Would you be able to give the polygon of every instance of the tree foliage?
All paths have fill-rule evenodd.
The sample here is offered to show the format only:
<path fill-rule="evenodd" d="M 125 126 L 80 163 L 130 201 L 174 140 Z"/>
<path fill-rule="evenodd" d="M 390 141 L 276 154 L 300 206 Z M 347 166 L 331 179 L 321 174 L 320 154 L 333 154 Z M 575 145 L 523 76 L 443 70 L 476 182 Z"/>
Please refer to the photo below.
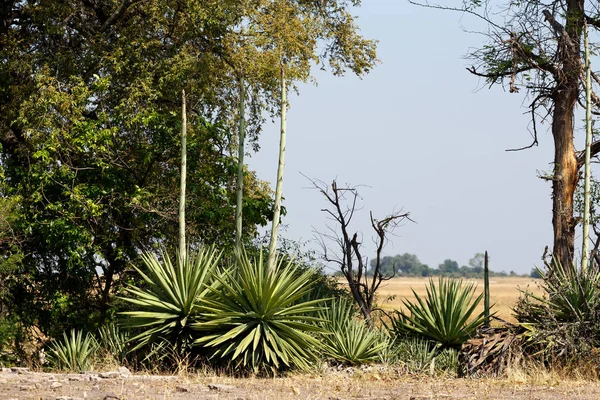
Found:
<path fill-rule="evenodd" d="M 225 249 L 232 247 L 235 228 L 233 215 L 235 173 L 238 162 L 232 147 L 240 73 L 248 80 L 247 130 L 254 148 L 265 115 L 277 113 L 279 64 L 286 62 L 291 83 L 309 79 L 311 64 L 328 65 L 336 75 L 348 69 L 358 74 L 366 73 L 375 63 L 375 43 L 361 37 L 348 8 L 357 1 L 252 0 L 238 1 L 155 0 L 139 1 L 51 0 L 42 2 L 6 1 L 0 8 L 0 140 L 1 198 L 16 206 L 10 234 L 19 240 L 2 246 L 2 277 L 2 299 L 26 325 L 37 325 L 52 336 L 68 327 L 94 326 L 110 317 L 113 294 L 129 280 L 128 267 L 139 263 L 139 254 L 160 245 L 174 247 L 177 234 L 177 193 L 179 161 L 179 94 L 185 89 L 188 101 L 188 159 L 187 230 L 190 246 L 213 243 Z M 244 236 L 248 242 L 272 216 L 271 189 L 251 171 L 244 169 Z"/>
<path fill-rule="evenodd" d="M 422 263 L 416 254 L 405 253 L 401 255 L 391 256 L 385 256 L 381 258 L 381 272 L 384 276 L 389 277 L 395 276 L 400 277 L 408 276 L 413 277 L 429 277 L 433 276 L 477 278 L 483 278 L 483 253 L 476 253 L 473 258 L 469 260 L 469 265 L 459 267 L 459 263 L 451 259 L 447 259 L 436 268 L 431 268 L 427 265 Z M 490 276 L 507 276 L 505 271 L 500 272 L 490 271 Z M 372 273 L 376 262 L 373 259 L 370 263 L 370 268 L 369 273 Z"/>

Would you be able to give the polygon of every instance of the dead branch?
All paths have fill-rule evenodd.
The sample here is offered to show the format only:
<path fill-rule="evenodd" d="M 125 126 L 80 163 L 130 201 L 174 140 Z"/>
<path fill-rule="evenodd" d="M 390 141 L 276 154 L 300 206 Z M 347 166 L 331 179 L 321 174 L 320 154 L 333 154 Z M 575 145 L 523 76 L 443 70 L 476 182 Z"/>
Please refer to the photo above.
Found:
<path fill-rule="evenodd" d="M 326 232 L 314 231 L 322 249 L 322 259 L 327 262 L 335 264 L 345 277 L 352 295 L 366 320 L 371 322 L 371 314 L 374 309 L 375 295 L 382 282 L 391 278 L 381 274 L 382 253 L 388 241 L 388 235 L 405 220 L 411 221 L 408 212 L 395 212 L 379 220 L 370 213 L 371 225 L 375 233 L 376 255 L 375 264 L 371 276 L 369 276 L 367 259 L 362 255 L 362 242 L 359 232 L 350 233 L 350 224 L 356 212 L 359 196 L 357 188 L 349 186 L 339 187 L 335 179 L 330 186 L 321 181 L 308 178 L 311 183 L 313 189 L 317 189 L 325 198 L 330 206 L 321 210 L 327 215 L 329 220 L 334 222 L 334 226 L 326 226 Z"/>

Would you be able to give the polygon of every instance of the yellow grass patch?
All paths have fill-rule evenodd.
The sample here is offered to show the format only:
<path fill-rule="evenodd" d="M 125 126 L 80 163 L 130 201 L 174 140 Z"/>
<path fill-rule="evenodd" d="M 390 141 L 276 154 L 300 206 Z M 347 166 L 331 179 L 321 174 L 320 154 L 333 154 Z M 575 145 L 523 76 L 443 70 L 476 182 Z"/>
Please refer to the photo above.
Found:
<path fill-rule="evenodd" d="M 520 293 L 519 289 L 526 289 L 536 294 L 541 294 L 542 290 L 540 288 L 538 279 L 519 277 L 492 277 L 490 280 L 490 300 L 493 305 L 492 312 L 496 311 L 498 317 L 510 322 L 515 322 L 511 309 L 516 303 L 519 297 Z M 378 291 L 378 303 L 380 307 L 387 311 L 403 309 L 402 299 L 407 298 L 410 300 L 414 299 L 411 287 L 420 296 L 426 295 L 426 284 L 427 286 L 430 278 L 406 278 L 398 277 L 382 283 Z M 484 291 L 484 286 L 483 279 L 463 279 L 468 282 L 475 282 L 477 295 Z M 483 299 L 478 309 L 483 310 Z M 434 276 L 433 280 L 437 283 L 438 278 Z M 390 300 L 387 299 L 394 296 L 396 297 Z"/>

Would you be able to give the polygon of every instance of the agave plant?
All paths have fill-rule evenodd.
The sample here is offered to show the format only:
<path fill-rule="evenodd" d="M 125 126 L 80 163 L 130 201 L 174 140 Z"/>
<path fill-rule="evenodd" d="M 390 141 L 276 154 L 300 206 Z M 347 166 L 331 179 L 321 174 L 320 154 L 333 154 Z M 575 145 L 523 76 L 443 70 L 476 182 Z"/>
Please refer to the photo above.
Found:
<path fill-rule="evenodd" d="M 128 317 L 126 322 L 129 327 L 144 329 L 130 340 L 139 343 L 132 349 L 135 350 L 154 342 L 160 342 L 165 340 L 180 349 L 188 348 L 192 341 L 190 326 L 198 315 L 200 302 L 208 291 L 208 285 L 215 272 L 219 256 L 214 248 L 208 247 L 202 249 L 194 256 L 181 260 L 178 256 L 176 266 L 172 263 L 168 255 L 163 253 L 161 262 L 153 253 L 146 253 L 142 256 L 146 269 L 145 273 L 142 269 L 135 268 L 146 284 L 147 288 L 140 288 L 132 286 L 126 289 L 130 296 L 122 299 L 136 306 L 136 310 L 121 313 Z"/>
<path fill-rule="evenodd" d="M 122 364 L 126 360 L 127 354 L 129 351 L 128 345 L 129 335 L 126 331 L 121 330 L 115 323 L 102 326 L 98 331 L 99 340 L 98 342 L 100 347 L 104 349 L 110 356 L 112 356 L 117 363 Z"/>
<path fill-rule="evenodd" d="M 223 273 L 216 278 L 216 284 L 210 288 L 211 293 L 203 299 L 201 310 L 203 314 L 203 320 L 193 324 L 193 328 L 202 335 L 195 343 L 211 350 L 214 358 L 251 368 L 255 371 L 268 370 L 274 371 L 285 366 L 307 368 L 319 343 L 311 333 L 323 331 L 314 323 L 321 320 L 312 315 L 320 309 L 321 299 L 306 301 L 300 301 L 312 287 L 312 271 L 306 270 L 298 276 L 294 262 L 289 260 L 284 264 L 280 257 L 272 269 L 269 269 L 261 251 L 257 259 L 249 259 L 245 253 L 240 254 L 235 267 Z"/>
<path fill-rule="evenodd" d="M 324 353 L 328 356 L 344 364 L 360 365 L 380 360 L 381 354 L 390 344 L 387 336 L 380 332 L 369 327 L 364 320 L 358 319 L 351 303 L 345 299 L 331 300 L 328 308 L 319 312 L 319 317 L 323 320 L 320 324 L 327 333 L 322 335 L 322 342 Z"/>
<path fill-rule="evenodd" d="M 58 369 L 76 372 L 84 372 L 90 370 L 94 360 L 94 356 L 98 348 L 98 344 L 93 335 L 72 329 L 69 336 L 65 331 L 62 341 L 53 342 L 48 353 L 48 360 Z"/>
<path fill-rule="evenodd" d="M 392 321 L 393 330 L 400 334 L 412 334 L 436 341 L 447 347 L 457 347 L 473 336 L 478 328 L 485 320 L 484 312 L 475 315 L 475 310 L 482 299 L 483 293 L 474 298 L 475 288 L 474 284 L 452 279 L 440 278 L 437 287 L 432 279 L 430 279 L 426 297 L 422 298 L 413 290 L 415 301 L 403 300 L 403 304 L 410 314 L 400 311 Z"/>
<path fill-rule="evenodd" d="M 536 269 L 543 282 L 542 287 L 546 296 L 539 296 L 529 293 L 524 294 L 538 302 L 530 304 L 531 308 L 523 316 L 519 314 L 525 310 L 515 309 L 517 320 L 528 323 L 535 322 L 540 318 L 544 318 L 544 313 L 550 313 L 557 322 L 586 322 L 600 305 L 600 274 L 593 269 L 579 270 L 575 267 L 569 268 L 564 267 L 555 259 L 551 273 Z"/>
<path fill-rule="evenodd" d="M 553 269 L 547 273 L 538 269 L 542 282 L 541 286 L 545 293 L 540 296 L 525 291 L 514 309 L 515 316 L 524 330 L 523 335 L 526 350 L 535 356 L 541 356 L 571 363 L 578 358 L 587 360 L 591 351 L 598 347 L 598 340 L 600 333 L 600 275 L 595 268 L 581 270 L 573 265 L 565 267 L 554 259 Z"/>

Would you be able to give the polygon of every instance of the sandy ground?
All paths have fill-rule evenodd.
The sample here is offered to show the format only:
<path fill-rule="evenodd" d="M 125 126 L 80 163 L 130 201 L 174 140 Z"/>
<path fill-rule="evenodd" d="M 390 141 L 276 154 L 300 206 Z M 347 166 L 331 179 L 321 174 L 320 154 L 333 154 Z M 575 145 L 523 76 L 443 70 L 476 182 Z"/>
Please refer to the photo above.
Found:
<path fill-rule="evenodd" d="M 503 380 L 448 379 L 410 376 L 381 376 L 376 373 L 363 373 L 351 376 L 337 374 L 263 379 L 255 378 L 239 379 L 219 377 L 186 376 L 182 377 L 147 375 L 116 376 L 103 378 L 96 374 L 55 374 L 27 372 L 6 372 L 0 372 L 0 399 L 37 400 L 73 400 L 86 399 L 97 400 L 164 399 L 175 400 L 210 399 L 245 400 L 271 399 L 275 400 L 296 399 L 308 400 L 313 399 L 335 400 L 356 399 L 370 400 L 381 399 L 423 400 L 430 399 L 541 399 L 546 400 L 569 399 L 600 399 L 600 383 L 567 381 L 569 382 L 547 381 L 534 384 Z"/>

